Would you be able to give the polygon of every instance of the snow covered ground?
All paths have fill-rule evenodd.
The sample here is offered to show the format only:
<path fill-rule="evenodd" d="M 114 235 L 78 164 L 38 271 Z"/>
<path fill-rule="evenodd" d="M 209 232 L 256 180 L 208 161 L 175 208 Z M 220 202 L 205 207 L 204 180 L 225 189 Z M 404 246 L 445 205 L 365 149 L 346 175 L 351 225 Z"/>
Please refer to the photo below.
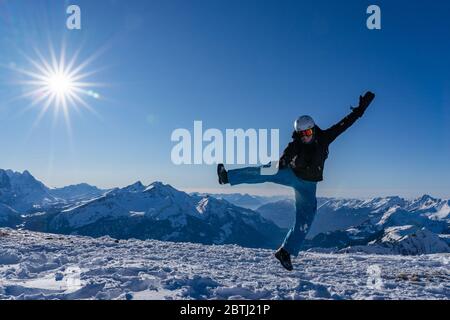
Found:
<path fill-rule="evenodd" d="M 248 249 L 233 245 L 219 246 L 208 246 L 199 244 L 133 240 L 119 241 L 106 237 L 96 239 L 85 237 L 65 236 L 8 229 L 0 229 L 0 299 L 450 299 L 450 254 L 411 256 L 348 254 L 336 254 L 313 252 L 304 252 L 293 261 L 296 269 L 293 273 L 285 272 L 273 257 L 273 251 L 261 249 Z"/>

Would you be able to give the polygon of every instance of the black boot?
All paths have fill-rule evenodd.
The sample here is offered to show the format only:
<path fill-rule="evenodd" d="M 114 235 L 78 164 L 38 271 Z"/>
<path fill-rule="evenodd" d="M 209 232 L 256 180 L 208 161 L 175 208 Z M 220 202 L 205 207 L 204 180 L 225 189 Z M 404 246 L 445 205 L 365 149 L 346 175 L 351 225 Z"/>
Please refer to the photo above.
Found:
<path fill-rule="evenodd" d="M 222 184 L 227 184 L 229 183 L 228 179 L 228 175 L 226 170 L 223 164 L 219 164 L 217 168 L 217 172 L 219 180 L 219 184 L 224 185 Z"/>
<path fill-rule="evenodd" d="M 275 256 L 281 263 L 283 267 L 289 271 L 292 271 L 293 269 L 289 252 L 287 252 L 284 248 L 280 248 L 275 254 Z"/>

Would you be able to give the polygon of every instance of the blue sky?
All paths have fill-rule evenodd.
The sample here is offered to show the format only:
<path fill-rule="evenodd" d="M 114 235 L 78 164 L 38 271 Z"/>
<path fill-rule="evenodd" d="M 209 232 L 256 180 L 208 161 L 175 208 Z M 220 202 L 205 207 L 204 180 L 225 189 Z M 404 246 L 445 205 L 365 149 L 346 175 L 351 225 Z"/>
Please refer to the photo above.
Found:
<path fill-rule="evenodd" d="M 138 1 L 70 1 L 82 9 L 82 31 L 68 31 L 65 27 L 67 2 L 55 0 L 2 0 L 0 4 L 0 103 L 0 168 L 27 169 L 50 187 L 85 182 L 104 187 L 123 186 L 138 180 L 148 183 L 160 180 L 185 190 L 205 190 L 221 192 L 281 193 L 287 190 L 270 185 L 235 188 L 217 186 L 214 166 L 176 166 L 171 163 L 170 153 L 174 143 L 169 140 L 175 128 L 193 128 L 193 120 L 202 120 L 206 128 L 280 128 L 281 148 L 289 142 L 294 118 L 309 113 L 323 129 L 332 125 L 349 112 L 349 106 L 357 103 L 358 96 L 370 88 L 378 97 L 364 117 L 331 146 L 325 172 L 325 181 L 319 185 L 318 195 L 354 197 L 393 195 L 412 197 L 426 193 L 445 198 L 450 197 L 450 129 L 450 43 L 450 3 L 443 1 L 274 1 L 238 0 Z M 5 66 L 31 67 L 19 52 L 33 57 L 35 46 L 48 55 L 49 42 L 58 49 L 64 38 L 69 56 L 81 47 L 79 62 L 95 53 L 100 53 L 87 69 L 100 69 L 88 79 L 106 85 L 96 88 L 102 99 L 86 99 L 99 116 L 85 110 L 70 110 L 72 134 L 68 135 L 63 117 L 54 118 L 52 112 L 47 113 L 35 128 L 31 129 L 42 107 L 38 106 L 24 112 L 30 101 L 26 99 L 13 100 L 25 89 L 13 81 L 19 76 Z M 372 32 L 366 28 L 366 7 L 377 3 L 382 9 L 382 30 Z"/>

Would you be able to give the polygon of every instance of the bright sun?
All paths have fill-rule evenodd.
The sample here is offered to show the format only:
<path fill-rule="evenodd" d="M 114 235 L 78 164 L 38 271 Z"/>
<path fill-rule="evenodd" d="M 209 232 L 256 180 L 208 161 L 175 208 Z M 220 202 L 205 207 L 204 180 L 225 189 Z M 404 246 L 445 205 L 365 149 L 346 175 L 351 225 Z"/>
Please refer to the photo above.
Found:
<path fill-rule="evenodd" d="M 64 45 L 58 58 L 51 46 L 50 49 L 49 59 L 45 59 L 43 55 L 36 49 L 36 60 L 24 55 L 33 68 L 27 69 L 22 69 L 16 68 L 14 69 L 29 79 L 20 82 L 26 86 L 26 92 L 20 97 L 31 98 L 32 102 L 30 107 L 37 106 L 41 109 L 37 121 L 38 122 L 49 109 L 52 107 L 57 115 L 61 109 L 69 126 L 69 108 L 76 108 L 83 107 L 95 113 L 95 112 L 85 100 L 87 98 L 99 99 L 100 95 L 92 90 L 92 88 L 100 85 L 98 83 L 88 82 L 85 80 L 96 71 L 85 71 L 86 67 L 91 63 L 95 56 L 93 56 L 77 64 L 78 51 L 70 60 L 66 60 Z"/>
<path fill-rule="evenodd" d="M 74 82 L 69 75 L 60 72 L 49 76 L 46 82 L 47 82 L 47 89 L 51 92 L 59 96 L 63 96 L 73 94 L 73 88 L 75 87 L 75 83 Z"/>

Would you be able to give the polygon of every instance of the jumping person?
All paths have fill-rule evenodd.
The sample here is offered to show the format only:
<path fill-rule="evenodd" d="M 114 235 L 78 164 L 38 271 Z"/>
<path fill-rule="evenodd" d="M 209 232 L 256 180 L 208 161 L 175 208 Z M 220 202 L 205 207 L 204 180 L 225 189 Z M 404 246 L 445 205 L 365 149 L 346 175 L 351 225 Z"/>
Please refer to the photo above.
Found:
<path fill-rule="evenodd" d="M 287 270 L 292 271 L 291 255 L 297 256 L 316 214 L 317 208 L 316 190 L 317 182 L 323 181 L 323 175 L 324 165 L 329 153 L 329 145 L 340 135 L 351 126 L 362 116 L 375 97 L 372 92 L 367 92 L 364 96 L 360 96 L 359 106 L 353 109 L 351 113 L 335 125 L 326 130 L 321 130 L 310 116 L 303 116 L 296 120 L 294 126 L 293 140 L 284 151 L 278 163 L 278 172 L 273 175 L 261 175 L 261 167 L 250 167 L 227 171 L 223 164 L 219 164 L 217 170 L 220 184 L 228 184 L 232 186 L 242 184 L 254 184 L 270 182 L 294 188 L 295 194 L 296 219 L 294 225 L 287 235 L 282 246 L 276 251 L 275 256 Z"/>

